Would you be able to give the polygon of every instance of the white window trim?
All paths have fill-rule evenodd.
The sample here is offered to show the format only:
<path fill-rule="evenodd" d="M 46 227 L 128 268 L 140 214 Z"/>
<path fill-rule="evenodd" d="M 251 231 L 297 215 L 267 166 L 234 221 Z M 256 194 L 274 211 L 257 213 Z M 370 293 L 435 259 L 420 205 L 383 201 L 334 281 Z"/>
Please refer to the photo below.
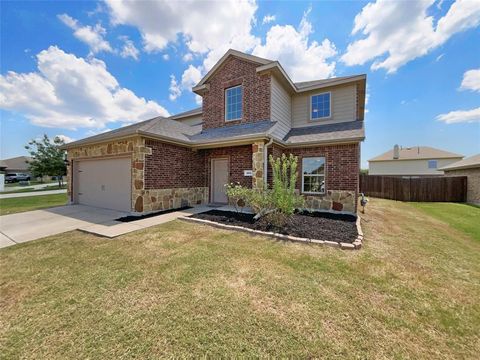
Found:
<path fill-rule="evenodd" d="M 241 117 L 233 119 L 227 119 L 227 91 L 238 87 L 242 87 L 241 83 L 240 85 L 230 87 L 225 89 L 224 92 L 224 116 L 225 122 L 235 121 L 242 120 L 243 116 L 243 109 L 244 111 L 243 104 L 243 89 L 242 92 L 242 108 Z"/>
<path fill-rule="evenodd" d="M 310 97 L 309 102 L 309 115 L 310 121 L 319 121 L 325 119 L 330 119 L 332 116 L 332 95 L 331 91 L 327 91 L 329 92 L 324 92 L 312 94 Z M 330 94 L 329 109 L 329 116 L 324 117 L 312 118 L 312 98 L 315 96 L 322 95 L 325 94 Z"/>
<path fill-rule="evenodd" d="M 302 160 L 302 168 L 301 166 L 302 175 L 301 192 L 302 194 L 321 195 L 325 194 L 327 189 L 326 188 L 326 157 L 324 156 L 309 156 L 307 157 L 303 157 Z M 303 169 L 303 159 L 307 159 L 309 158 L 323 158 L 325 162 L 324 170 L 324 174 L 315 174 L 307 175 L 308 176 L 324 177 L 324 191 L 322 192 L 318 192 L 304 191 L 304 179 L 305 175 Z"/>
<path fill-rule="evenodd" d="M 438 169 L 438 160 L 436 159 L 431 159 L 427 160 L 427 168 L 430 169 L 434 170 Z M 436 167 L 430 167 L 430 162 L 435 162 Z"/>

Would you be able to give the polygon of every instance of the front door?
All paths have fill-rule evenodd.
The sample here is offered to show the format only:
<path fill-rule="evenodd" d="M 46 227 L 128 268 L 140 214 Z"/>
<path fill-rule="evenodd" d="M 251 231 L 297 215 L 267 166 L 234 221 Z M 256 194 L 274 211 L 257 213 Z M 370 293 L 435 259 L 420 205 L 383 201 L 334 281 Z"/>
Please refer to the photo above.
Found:
<path fill-rule="evenodd" d="M 227 197 L 225 191 L 225 186 L 228 182 L 229 178 L 228 165 L 228 159 L 222 159 L 212 159 L 212 171 L 211 182 L 212 196 L 211 201 L 214 203 L 228 203 Z"/>

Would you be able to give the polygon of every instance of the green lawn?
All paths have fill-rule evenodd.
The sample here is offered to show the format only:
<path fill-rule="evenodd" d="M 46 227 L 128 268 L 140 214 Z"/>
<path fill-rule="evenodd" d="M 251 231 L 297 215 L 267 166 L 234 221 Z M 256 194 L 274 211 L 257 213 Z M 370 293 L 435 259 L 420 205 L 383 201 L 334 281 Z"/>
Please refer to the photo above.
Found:
<path fill-rule="evenodd" d="M 36 189 L 31 187 L 28 187 L 17 190 L 12 190 L 8 191 L 0 192 L 0 194 L 11 194 L 16 193 L 33 192 L 44 191 L 55 190 L 66 189 L 66 185 L 61 187 L 61 189 L 58 185 L 48 185 L 45 187 L 40 189 Z"/>
<path fill-rule="evenodd" d="M 56 206 L 65 205 L 67 201 L 67 194 L 65 193 L 63 194 L 56 194 L 46 195 L 32 196 L 12 198 L 0 199 L 0 215 L 6 215 L 15 213 L 28 211 L 51 207 Z"/>
<path fill-rule="evenodd" d="M 43 184 L 58 183 L 58 181 L 54 180 L 50 180 L 42 182 L 34 180 L 32 180 L 28 183 L 31 185 Z M 5 187 L 7 188 L 10 187 L 14 187 L 19 186 L 19 182 L 14 182 L 16 183 L 5 183 Z"/>
<path fill-rule="evenodd" d="M 420 209 L 429 215 L 443 222 L 447 223 L 452 227 L 460 231 L 462 231 L 468 234 L 473 238 L 480 241 L 480 207 L 472 205 L 453 203 L 413 203 L 411 204 Z"/>
<path fill-rule="evenodd" d="M 4 359 L 75 358 L 249 358 L 253 357 L 395 359 L 475 359 L 480 351 L 480 243 L 470 235 L 408 203 L 371 199 L 362 220 L 365 237 L 364 248 L 359 251 L 343 251 L 323 246 L 289 243 L 177 221 L 132 233 L 110 240 L 79 232 L 72 232 L 0 250 L 0 349 Z"/>

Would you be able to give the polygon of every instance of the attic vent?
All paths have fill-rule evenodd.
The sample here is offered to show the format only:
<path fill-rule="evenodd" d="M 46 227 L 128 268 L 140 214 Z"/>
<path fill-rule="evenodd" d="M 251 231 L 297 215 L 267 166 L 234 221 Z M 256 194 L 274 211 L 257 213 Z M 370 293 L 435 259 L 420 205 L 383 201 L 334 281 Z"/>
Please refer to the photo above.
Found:
<path fill-rule="evenodd" d="M 393 159 L 399 159 L 399 145 L 397 144 L 395 144 L 393 148 Z"/>

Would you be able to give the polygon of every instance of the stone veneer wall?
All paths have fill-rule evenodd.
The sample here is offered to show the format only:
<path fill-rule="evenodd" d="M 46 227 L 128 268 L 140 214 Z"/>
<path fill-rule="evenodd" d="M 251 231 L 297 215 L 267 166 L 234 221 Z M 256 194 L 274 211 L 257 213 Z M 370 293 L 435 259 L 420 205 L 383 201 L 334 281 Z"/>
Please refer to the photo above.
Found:
<path fill-rule="evenodd" d="M 208 187 L 188 187 L 186 188 L 158 189 L 153 189 L 143 190 L 141 196 L 141 208 L 135 209 L 139 212 L 147 212 L 179 208 L 186 206 L 190 206 L 208 203 L 209 197 Z"/>
<path fill-rule="evenodd" d="M 342 211 L 343 212 L 355 213 L 356 209 L 356 194 L 354 191 L 336 190 L 327 190 L 327 193 L 324 195 L 320 195 L 316 196 L 312 195 L 304 195 L 305 201 L 305 209 Z"/>
<path fill-rule="evenodd" d="M 252 187 L 258 189 L 264 189 L 264 141 L 261 142 L 255 142 L 252 146 L 252 169 L 253 173 L 252 180 Z"/>
<path fill-rule="evenodd" d="M 80 146 L 68 150 L 67 157 L 70 162 L 69 168 L 67 172 L 68 190 L 68 194 L 72 202 L 74 200 L 72 195 L 73 191 L 72 171 L 74 168 L 74 164 L 72 167 L 72 161 L 85 159 L 104 158 L 129 155 L 131 156 L 132 170 L 132 179 L 143 179 L 143 170 L 145 154 L 151 151 L 144 146 L 144 139 L 138 136 L 136 137 L 129 138 L 122 140 L 118 140 L 96 144 Z M 138 192 L 135 188 L 134 181 L 132 181 L 132 211 L 135 199 L 138 195 Z"/>

